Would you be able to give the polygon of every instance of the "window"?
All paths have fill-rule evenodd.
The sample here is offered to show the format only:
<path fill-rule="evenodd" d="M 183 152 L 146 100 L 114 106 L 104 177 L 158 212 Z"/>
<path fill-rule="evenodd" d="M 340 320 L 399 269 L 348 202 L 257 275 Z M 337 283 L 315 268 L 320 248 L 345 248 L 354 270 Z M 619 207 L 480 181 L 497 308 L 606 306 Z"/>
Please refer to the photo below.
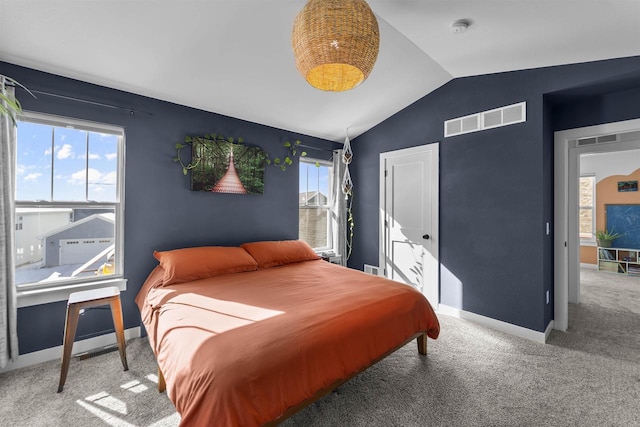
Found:
<path fill-rule="evenodd" d="M 51 290 L 71 285 L 77 290 L 84 283 L 90 288 L 122 277 L 123 269 L 123 193 L 124 132 L 122 128 L 41 114 L 26 113 L 18 120 L 16 155 L 16 228 L 21 230 L 16 234 L 15 277 L 19 291 Z"/>
<path fill-rule="evenodd" d="M 333 197 L 332 191 L 333 171 L 333 163 L 306 158 L 300 160 L 299 199 L 299 238 L 305 241 L 313 248 L 318 251 L 327 251 L 333 249 L 333 235 L 331 215 L 331 208 Z"/>
<path fill-rule="evenodd" d="M 580 239 L 584 241 L 593 241 L 595 238 L 595 217 L 594 213 L 595 203 L 595 176 L 592 175 L 588 176 L 581 176 L 579 180 L 579 231 Z"/>

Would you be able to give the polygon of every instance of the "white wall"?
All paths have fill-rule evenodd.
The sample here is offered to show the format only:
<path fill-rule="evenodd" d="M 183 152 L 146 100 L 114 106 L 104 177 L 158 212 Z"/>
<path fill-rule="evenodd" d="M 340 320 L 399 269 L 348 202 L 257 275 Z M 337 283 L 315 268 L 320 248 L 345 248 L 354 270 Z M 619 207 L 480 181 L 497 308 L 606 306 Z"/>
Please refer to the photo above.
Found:
<path fill-rule="evenodd" d="M 584 154 L 580 156 L 580 174 L 595 174 L 597 182 L 611 175 L 627 175 L 640 168 L 640 150 L 625 151 L 606 153 L 602 153 Z"/>

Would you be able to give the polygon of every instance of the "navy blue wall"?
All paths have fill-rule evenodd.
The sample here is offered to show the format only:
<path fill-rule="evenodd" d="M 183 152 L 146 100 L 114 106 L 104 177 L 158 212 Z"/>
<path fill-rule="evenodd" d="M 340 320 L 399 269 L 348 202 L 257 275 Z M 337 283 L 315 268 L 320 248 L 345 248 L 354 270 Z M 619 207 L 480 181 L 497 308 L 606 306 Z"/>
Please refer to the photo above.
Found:
<path fill-rule="evenodd" d="M 379 153 L 440 141 L 440 221 L 441 303 L 542 332 L 553 316 L 552 304 L 544 304 L 545 290 L 553 296 L 553 263 L 552 236 L 544 236 L 545 222 L 553 222 L 553 131 L 640 117 L 640 57 L 455 79 L 351 142 L 355 155 L 351 170 L 355 186 L 354 211 L 356 226 L 350 267 L 362 269 L 363 263 L 378 264 Z M 213 132 L 239 137 L 275 155 L 285 140 L 302 139 L 305 144 L 330 149 L 336 146 L 331 142 L 31 70 L 0 62 L 0 71 L 35 90 L 102 103 L 124 106 L 128 109 L 113 109 L 45 95 L 33 99 L 20 92 L 24 109 L 124 126 L 126 134 L 125 227 L 125 273 L 129 289 L 122 295 L 125 327 L 139 326 L 139 314 L 133 300 L 147 274 L 156 264 L 152 251 L 199 245 L 234 245 L 251 240 L 297 238 L 298 169 L 266 168 L 264 195 L 216 195 L 189 191 L 189 180 L 173 162 L 175 144 L 185 136 Z M 61 302 L 18 309 L 19 346 L 21 354 L 61 345 L 66 303 Z M 443 139 L 443 120 L 527 100 L 527 123 Z M 90 310 L 80 321 L 77 337 L 87 338 L 113 329 L 108 310 Z M 326 158 L 328 152 L 308 150 L 310 155 Z"/>
<path fill-rule="evenodd" d="M 126 134 L 125 199 L 125 276 L 128 280 L 128 290 L 122 294 L 124 321 L 127 328 L 139 326 L 139 312 L 133 301 L 147 275 L 157 263 L 153 257 L 153 251 L 200 245 L 237 245 L 247 241 L 277 239 L 294 239 L 298 237 L 298 169 L 296 164 L 284 171 L 268 165 L 265 174 L 265 191 L 263 195 L 240 195 L 193 192 L 189 190 L 189 179 L 172 160 L 176 153 L 175 142 L 181 142 L 186 135 L 201 135 L 212 132 L 228 136 L 243 137 L 247 144 L 260 146 L 272 156 L 283 155 L 283 142 L 301 139 L 304 144 L 331 150 L 336 143 L 131 94 L 0 62 L 0 73 L 12 77 L 31 89 L 67 97 L 126 107 L 121 110 L 40 94 L 36 100 L 21 92 L 17 93 L 24 109 L 122 126 Z M 18 309 L 19 350 L 21 354 L 62 345 L 66 301 Z M 90 310 L 80 321 L 77 338 L 85 338 L 113 329 L 109 312 L 105 310 Z M 307 150 L 310 156 L 327 157 L 327 151 Z"/>
<path fill-rule="evenodd" d="M 353 141 L 354 158 L 351 169 L 355 190 L 354 205 L 355 229 L 353 254 L 349 262 L 350 267 L 362 269 L 364 263 L 378 265 L 379 153 L 440 141 L 440 273 L 441 303 L 450 306 L 538 331 L 544 331 L 553 314 L 553 301 L 546 305 L 546 290 L 553 298 L 553 234 L 545 235 L 546 222 L 553 228 L 553 131 L 563 129 L 640 117 L 640 106 L 637 95 L 639 85 L 640 57 L 629 58 L 455 79 L 411 105 Z M 444 139 L 442 123 L 446 120 L 522 101 L 527 101 L 527 122 Z M 585 100 L 593 104 L 588 115 L 581 114 Z"/>

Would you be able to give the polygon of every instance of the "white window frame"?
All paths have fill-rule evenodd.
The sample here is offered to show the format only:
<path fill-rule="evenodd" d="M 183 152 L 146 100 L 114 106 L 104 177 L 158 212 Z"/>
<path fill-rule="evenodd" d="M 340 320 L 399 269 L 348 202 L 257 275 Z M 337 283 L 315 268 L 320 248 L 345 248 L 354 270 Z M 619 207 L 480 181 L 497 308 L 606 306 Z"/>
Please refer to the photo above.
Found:
<path fill-rule="evenodd" d="M 592 213 L 591 236 L 589 237 L 584 237 L 580 236 L 580 232 L 578 232 L 580 244 L 585 245 L 596 245 L 595 233 L 596 229 L 596 178 L 595 174 L 591 173 L 580 174 L 579 180 L 583 178 L 590 178 L 593 180 L 592 189 L 592 205 L 588 206 L 578 205 L 578 212 L 584 209 L 591 209 Z"/>
<path fill-rule="evenodd" d="M 319 254 L 332 252 L 335 253 L 334 234 L 334 222 L 332 219 L 332 210 L 334 194 L 333 169 L 333 162 L 325 160 L 316 159 L 308 157 L 300 158 L 300 164 L 304 163 L 314 166 L 318 165 L 328 167 L 330 171 L 329 176 L 327 203 L 326 205 L 305 205 L 303 206 L 299 204 L 298 209 L 327 209 L 327 240 L 329 245 L 325 247 L 316 247 L 312 249 Z M 307 184 L 306 195 L 309 191 L 308 184 L 308 178 L 307 180 Z"/>
<path fill-rule="evenodd" d="M 116 244 L 115 257 L 116 273 L 103 277 L 91 277 L 48 283 L 32 283 L 16 285 L 18 302 L 18 308 L 67 300 L 72 292 L 102 288 L 108 286 L 117 286 L 121 291 L 125 291 L 127 282 L 124 276 L 124 214 L 125 136 L 124 128 L 116 126 L 55 115 L 31 112 L 24 112 L 18 117 L 18 121 L 23 121 L 51 126 L 71 128 L 91 132 L 106 133 L 118 135 L 118 144 L 116 202 L 61 202 L 23 201 L 15 200 L 15 207 L 43 207 L 66 208 L 76 207 L 97 208 L 115 208 L 115 232 Z"/>

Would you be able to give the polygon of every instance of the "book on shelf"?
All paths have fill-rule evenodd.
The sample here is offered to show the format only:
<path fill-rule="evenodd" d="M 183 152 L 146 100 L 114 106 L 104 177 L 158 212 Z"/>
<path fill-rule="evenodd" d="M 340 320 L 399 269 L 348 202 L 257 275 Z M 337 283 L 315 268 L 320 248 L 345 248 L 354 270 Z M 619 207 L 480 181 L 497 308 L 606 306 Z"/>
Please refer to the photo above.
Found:
<path fill-rule="evenodd" d="M 629 264 L 628 267 L 628 272 L 631 273 L 636 274 L 640 274 L 640 265 L 636 264 Z"/>
<path fill-rule="evenodd" d="M 599 257 L 600 259 L 611 260 L 615 260 L 615 258 L 611 253 L 609 250 L 600 248 L 599 250 L 600 252 Z"/>

